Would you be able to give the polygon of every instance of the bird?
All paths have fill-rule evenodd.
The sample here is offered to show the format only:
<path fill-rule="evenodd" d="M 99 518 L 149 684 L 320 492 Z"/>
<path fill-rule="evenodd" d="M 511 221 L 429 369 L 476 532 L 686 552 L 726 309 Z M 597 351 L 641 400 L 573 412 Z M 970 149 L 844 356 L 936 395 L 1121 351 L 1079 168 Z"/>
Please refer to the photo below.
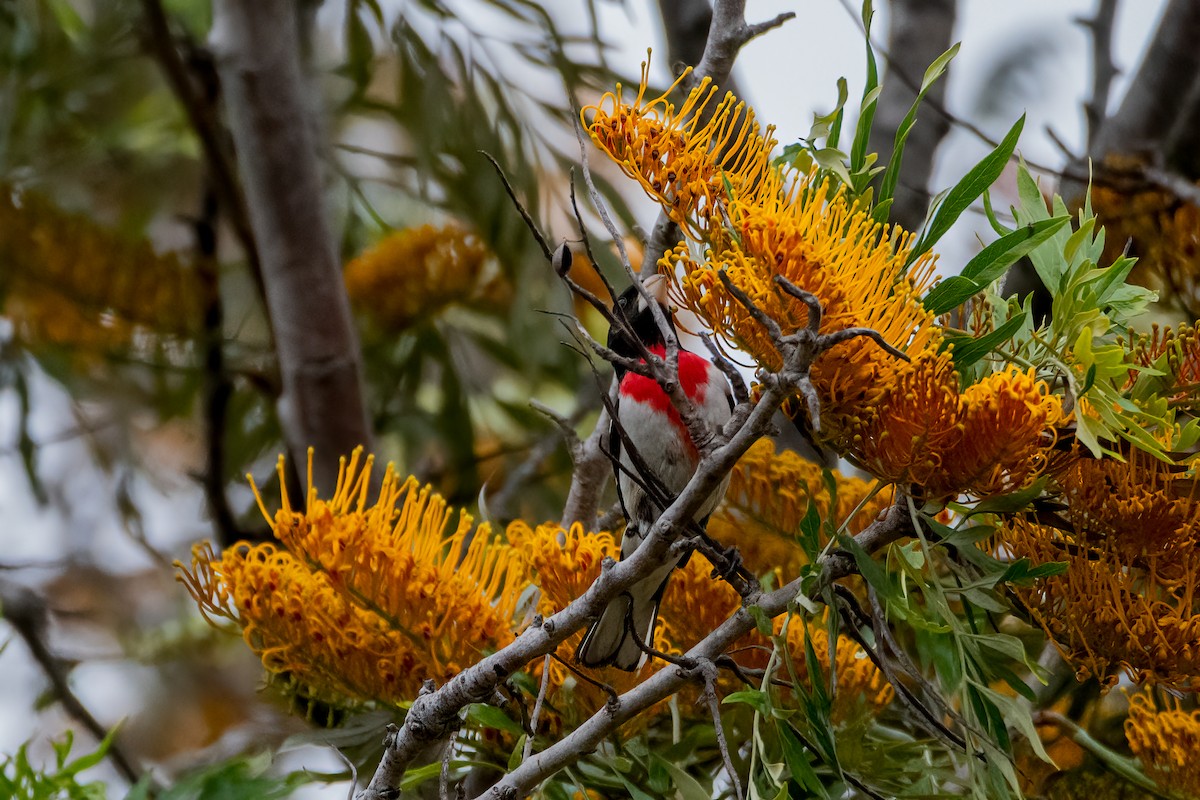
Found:
<path fill-rule="evenodd" d="M 646 493 L 644 486 L 655 481 L 635 478 L 639 474 L 628 448 L 621 448 L 621 430 L 656 480 L 673 498 L 682 491 L 696 471 L 700 454 L 676 408 L 656 381 L 615 365 L 618 389 L 607 447 L 613 459 L 619 501 L 627 523 L 621 542 L 621 559 L 629 557 L 641 544 L 664 508 Z M 667 561 L 611 601 L 589 628 L 576 651 L 576 661 L 587 667 L 613 666 L 630 672 L 639 669 L 647 655 L 637 642 L 652 645 L 659 606 L 673 569 L 686 563 L 688 555 Z M 731 417 L 734 403 L 730 386 L 721 370 L 707 358 L 680 347 L 678 357 L 678 383 L 710 428 L 719 429 Z M 641 359 L 643 352 L 630 333 L 650 352 L 665 358 L 666 340 L 638 287 L 632 285 L 617 298 L 615 314 L 628 320 L 630 332 L 614 323 L 608 335 L 608 348 L 622 357 Z M 670 329 L 675 331 L 674 322 L 665 302 L 668 280 L 662 275 L 653 275 L 642 283 L 648 294 L 658 303 Z M 694 519 L 703 528 L 726 492 L 728 476 L 695 512 Z"/>

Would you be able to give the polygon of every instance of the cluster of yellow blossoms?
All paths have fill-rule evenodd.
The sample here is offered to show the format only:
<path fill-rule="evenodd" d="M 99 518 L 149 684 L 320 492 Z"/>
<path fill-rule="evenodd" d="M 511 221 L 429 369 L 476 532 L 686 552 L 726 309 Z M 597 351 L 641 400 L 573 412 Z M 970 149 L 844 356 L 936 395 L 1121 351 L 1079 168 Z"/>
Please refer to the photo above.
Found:
<path fill-rule="evenodd" d="M 425 678 L 444 682 L 487 652 L 511 642 L 521 593 L 526 588 L 524 559 L 510 547 L 495 540 L 486 524 L 475 528 L 470 515 L 460 514 L 455 524 L 444 500 L 412 478 L 402 481 L 389 465 L 374 504 L 367 505 L 373 459 L 361 463 L 357 450 L 347 465 L 345 459 L 332 500 L 318 498 L 310 476 L 305 508 L 293 509 L 284 487 L 281 508 L 273 517 L 262 507 L 279 543 L 234 546 L 218 557 L 206 546 L 195 548 L 191 570 L 181 576 L 206 615 L 233 621 L 270 673 L 288 673 L 317 697 L 335 702 L 376 701 L 392 704 L 413 699 Z"/>
<path fill-rule="evenodd" d="M 397 704 L 415 697 L 424 679 L 444 682 L 483 655 L 509 643 L 534 612 L 551 615 L 584 593 L 599 574 L 603 558 L 619 556 L 619 547 L 610 533 L 513 522 L 503 542 L 463 513 L 455 517 L 442 498 L 387 469 L 375 503 L 367 503 L 373 462 L 357 453 L 343 466 L 333 498 L 324 501 L 310 484 L 303 508 L 294 508 L 284 488 L 279 512 L 268 514 L 277 542 L 231 547 L 218 557 L 208 546 L 197 547 L 182 579 L 208 618 L 232 623 L 271 673 L 288 675 L 314 697 L 332 702 Z M 654 646 L 667 653 L 683 653 L 732 615 L 742 604 L 734 590 L 711 576 L 712 566 L 697 555 L 675 574 L 664 598 Z M 839 695 L 846 710 L 862 700 L 874 708 L 890 702 L 892 688 L 853 642 L 840 640 L 836 649 Z M 549 703 L 557 718 L 569 721 L 602 707 L 606 697 L 595 684 L 575 677 L 560 661 L 551 665 Z M 735 493 L 744 508 L 756 508 L 759 474 L 798 474 L 800 464 L 768 443 L 757 446 L 735 469 Z M 793 620 L 787 638 L 794 657 L 802 665 L 806 630 L 822 659 L 830 652 L 822 625 Z M 809 501 L 826 510 L 832 502 L 818 475 L 807 477 L 813 487 L 780 504 L 795 521 L 803 517 Z M 749 667 L 763 668 L 771 641 L 754 632 L 742 644 L 738 660 Z M 588 672 L 621 692 L 646 676 L 606 668 Z M 837 501 L 841 509 L 867 493 L 851 479 L 839 479 L 847 493 Z M 559 659 L 570 663 L 582 631 L 559 646 Z M 736 531 L 740 511 L 725 512 L 728 530 Z M 536 586 L 536 607 L 524 601 Z M 647 671 L 666 666 L 652 659 Z M 786 538 L 776 531 L 781 551 Z"/>
<path fill-rule="evenodd" d="M 438 226 L 426 225 L 398 231 L 386 237 L 347 264 L 344 279 L 351 302 L 384 331 L 399 332 L 437 314 L 452 304 L 477 304 L 485 299 L 492 305 L 501 304 L 506 288 L 495 259 L 478 236 L 457 225 Z"/>
<path fill-rule="evenodd" d="M 45 345 L 68 347 L 83 353 L 101 353 L 129 347 L 139 329 L 178 337 L 196 333 L 200 323 L 202 295 L 196 274 L 172 254 L 159 255 L 146 240 L 129 240 L 83 216 L 66 213 L 44 197 L 32 192 L 15 193 L 10 187 L 0 186 L 0 291 L 1 312 L 13 322 L 18 338 L 30 346 Z"/>
<path fill-rule="evenodd" d="M 1096 173 L 1109 172 L 1115 180 L 1097 181 L 1091 188 L 1092 207 L 1107 233 L 1105 255 L 1110 261 L 1127 253 L 1139 259 L 1132 275 L 1135 280 L 1157 291 L 1165 304 L 1175 305 L 1193 317 L 1200 315 L 1200 207 L 1172 192 L 1158 187 L 1139 177 L 1145 165 L 1142 159 L 1126 157 L 1108 157 Z"/>
<path fill-rule="evenodd" d="M 1005 526 L 998 540 L 1009 555 L 1031 558 L 1034 563 L 1067 562 L 1067 571 L 1016 590 L 1022 601 L 1083 677 L 1095 676 L 1107 685 L 1115 685 L 1122 669 L 1137 681 L 1200 689 L 1200 493 L 1196 477 L 1140 451 L 1132 451 L 1126 460 L 1076 458 L 1054 476 L 1068 504 L 1060 520 L 1018 519 Z"/>
<path fill-rule="evenodd" d="M 923 308 L 920 297 L 933 284 L 934 258 L 925 253 L 908 264 L 914 237 L 897 228 L 880 225 L 840 187 L 770 163 L 771 130 L 762 131 L 748 110 L 728 96 L 705 114 L 715 90 L 703 80 L 678 110 L 663 95 L 646 101 L 644 81 L 632 105 L 625 101 L 620 88 L 582 111 L 584 124 L 594 141 L 649 192 L 695 243 L 705 249 L 703 261 L 694 259 L 686 242 L 667 255 L 659 266 L 669 274 L 682 271 L 676 299 L 765 367 L 778 368 L 781 359 L 766 331 L 722 284 L 722 273 L 787 332 L 807 324 L 808 306 L 780 291 L 773 281 L 779 275 L 818 297 L 822 305 L 821 333 L 856 327 L 870 327 L 911 359 L 901 362 L 870 341 L 860 338 L 827 352 L 813 367 L 812 378 L 822 404 L 822 440 L 885 482 L 907 483 L 933 500 L 965 493 L 980 497 L 1024 487 L 1039 475 L 1064 414 L 1061 403 L 1032 372 L 1009 367 L 963 390 L 932 314 Z"/>
<path fill-rule="evenodd" d="M 872 483 L 833 472 L 837 507 L 831 508 L 832 498 L 821 467 L 791 451 L 777 451 L 773 442 L 764 439 L 754 444 L 740 460 L 732 473 L 724 500 L 709 520 L 708 531 L 718 542 L 737 546 L 746 566 L 759 577 L 775 572 L 781 583 L 794 579 L 806 561 L 804 551 L 797 545 L 796 536 L 811 504 L 823 520 L 830 518 L 854 531 L 867 527 L 893 500 L 891 486 L 871 495 Z M 862 507 L 853 519 L 848 519 L 861 502 Z"/>
<path fill-rule="evenodd" d="M 1177 461 L 1165 461 L 1133 448 L 1122 459 L 1081 457 L 1078 446 L 1070 453 L 1060 454 L 1047 471 L 1051 488 L 1064 502 L 1062 513 L 1015 520 L 1005 526 L 997 540 L 1007 555 L 1030 558 L 1034 563 L 1067 562 L 1067 571 L 1015 591 L 1082 678 L 1095 676 L 1108 686 L 1115 685 L 1122 670 L 1136 681 L 1195 690 L 1200 688 L 1200 481 L 1192 458 L 1176 453 Z M 1155 370 L 1156 393 L 1179 409 L 1194 408 L 1200 367 L 1200 347 L 1194 327 L 1185 326 L 1177 330 L 1153 328 L 1149 334 L 1134 335 L 1128 347 L 1132 363 Z M 1136 371 L 1129 376 L 1129 388 L 1140 378 Z M 1176 437 L 1169 431 L 1159 434 L 1166 442 Z"/>
<path fill-rule="evenodd" d="M 1166 789 L 1176 792 L 1182 797 L 1200 797 L 1200 771 L 1196 768 L 1200 755 L 1200 711 L 1183 711 L 1177 701 L 1166 710 L 1156 710 L 1148 696 L 1142 694 L 1131 697 L 1128 717 L 1125 724 L 1126 739 L 1132 751 L 1142 764 L 1147 774 Z"/>

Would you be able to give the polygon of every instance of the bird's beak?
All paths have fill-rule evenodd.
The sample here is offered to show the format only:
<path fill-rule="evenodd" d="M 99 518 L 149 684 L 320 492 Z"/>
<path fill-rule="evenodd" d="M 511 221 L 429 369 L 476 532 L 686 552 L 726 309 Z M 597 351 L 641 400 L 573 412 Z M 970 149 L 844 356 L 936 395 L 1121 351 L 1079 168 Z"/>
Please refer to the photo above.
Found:
<path fill-rule="evenodd" d="M 663 274 L 655 274 L 643 280 L 643 285 L 649 295 L 663 305 L 667 305 L 670 282 Z"/>

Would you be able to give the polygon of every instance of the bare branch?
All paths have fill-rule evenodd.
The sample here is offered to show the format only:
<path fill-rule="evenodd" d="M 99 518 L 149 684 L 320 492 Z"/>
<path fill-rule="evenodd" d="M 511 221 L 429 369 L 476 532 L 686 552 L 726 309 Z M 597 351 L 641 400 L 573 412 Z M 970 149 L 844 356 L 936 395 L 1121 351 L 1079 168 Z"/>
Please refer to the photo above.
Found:
<path fill-rule="evenodd" d="M 525 743 L 522 760 L 528 759 L 532 753 L 533 745 L 542 706 L 548 690 L 551 661 L 551 654 L 546 654 L 543 661 L 543 672 L 539 690 L 530 719 L 530 732 Z"/>
<path fill-rule="evenodd" d="M 583 443 L 581 456 L 575 463 L 575 467 L 560 523 L 567 530 L 576 522 L 583 524 L 589 530 L 594 528 L 602 492 L 611 474 L 608 468 L 608 461 L 601 448 L 601 442 L 609 423 L 608 411 L 604 410 L 601 414 L 593 431 Z"/>
<path fill-rule="evenodd" d="M 490 153 L 480 150 L 479 152 L 491 163 L 500 178 L 509 197 L 513 202 L 526 225 L 535 239 L 547 260 L 552 260 L 552 252 L 545 238 L 540 231 L 532 217 L 517 197 L 514 189 L 500 165 Z"/>
<path fill-rule="evenodd" d="M 730 754 L 726 736 L 720 716 L 719 701 L 716 691 L 716 667 L 712 661 L 702 661 L 697 670 L 703 679 L 704 689 L 700 699 L 706 703 L 712 717 L 715 733 L 727 774 L 734 787 L 736 800 L 742 800 L 744 796 L 743 788 Z"/>
<path fill-rule="evenodd" d="M 575 425 L 577 421 L 560 414 L 540 401 L 534 399 L 529 402 L 530 407 L 552 421 L 558 428 L 567 445 L 573 461 L 582 455 L 583 444 L 575 430 Z"/>
<path fill-rule="evenodd" d="M 731 385 L 736 405 L 749 402 L 749 390 L 741 373 L 737 368 L 720 350 L 714 343 L 710 335 L 702 333 L 699 337 L 709 352 L 713 363 L 721 370 Z"/>
<path fill-rule="evenodd" d="M 786 293 L 804 303 L 808 309 L 807 329 L 815 335 L 819 333 L 823 312 L 819 299 L 813 294 L 798 287 L 782 275 L 775 275 L 774 282 Z"/>
<path fill-rule="evenodd" d="M 450 765 L 452 760 L 456 738 L 453 733 L 445 744 L 445 749 L 441 761 L 439 775 L 439 800 L 450 800 L 449 781 Z"/>
<path fill-rule="evenodd" d="M 777 322 L 760 309 L 745 292 L 730 279 L 726 270 L 722 269 L 718 273 L 718 277 L 726 289 L 746 310 L 757 322 L 765 328 L 772 339 L 776 341 L 782 339 L 782 330 Z"/>
<path fill-rule="evenodd" d="M 621 725 L 664 698 L 680 690 L 693 676 L 688 670 L 663 669 L 621 696 L 616 703 L 599 712 L 552 746 L 536 754 L 500 780 L 486 795 L 497 800 L 512 800 L 524 796 L 552 774 L 574 762 L 580 753 L 590 751 Z M 742 608 L 685 654 L 684 658 L 715 660 L 755 626 L 754 618 L 747 609 Z M 870 552 L 912 533 L 910 517 L 906 507 L 892 506 L 885 515 L 854 538 Z M 755 604 L 768 618 L 783 614 L 800 589 L 801 578 L 781 588 L 757 598 Z M 820 562 L 822 582 L 836 580 L 851 573 L 853 566 L 838 557 L 826 556 Z"/>
<path fill-rule="evenodd" d="M 213 102 L 217 94 L 215 74 L 209 74 L 213 66 L 207 60 L 202 64 L 198 49 L 193 54 L 193 66 L 200 67 L 201 93 L 189 73 L 189 67 L 176 48 L 169 24 L 160 0 L 143 0 L 143 9 L 147 29 L 144 44 L 161 67 L 173 92 L 183 108 L 203 150 L 220 203 L 228 215 L 235 234 L 239 240 L 259 289 L 263 294 L 263 282 L 258 250 L 236 174 L 225 141 L 225 132 L 220 125 Z"/>
<path fill-rule="evenodd" d="M 808 376 L 808 369 L 825 344 L 824 338 L 798 334 L 781 338 L 776 344 L 784 360 L 780 372 L 772 373 L 757 404 L 737 408 L 726 428 L 728 436 L 720 445 L 704 450 L 692 479 L 651 527 L 639 548 L 616 564 L 606 559 L 599 577 L 586 592 L 558 613 L 521 633 L 515 641 L 455 676 L 439 690 L 421 693 L 409 710 L 404 725 L 390 738 L 377 771 L 359 800 L 381 800 L 395 786 L 412 760 L 430 744 L 444 740 L 458 726 L 460 711 L 472 702 L 489 702 L 498 684 L 532 660 L 553 652 L 566 638 L 583 627 L 612 600 L 668 559 L 679 557 L 680 539 L 698 510 L 750 446 L 770 427 L 773 415 Z M 497 785 L 498 797 L 511 797 L 526 791 L 539 780 L 595 746 L 596 742 L 626 719 L 677 688 L 673 670 L 664 670 L 626 695 L 557 744 L 531 758 Z M 869 553 L 911 530 L 912 520 L 905 507 L 895 506 L 855 538 Z M 690 658 L 715 658 L 755 624 L 744 608 L 686 655 Z M 820 559 L 820 582 L 833 582 L 857 569 L 851 554 L 836 550 Z M 746 605 L 760 605 L 771 615 L 782 613 L 800 585 L 796 583 L 770 595 L 770 603 L 757 588 L 744 601 Z"/>

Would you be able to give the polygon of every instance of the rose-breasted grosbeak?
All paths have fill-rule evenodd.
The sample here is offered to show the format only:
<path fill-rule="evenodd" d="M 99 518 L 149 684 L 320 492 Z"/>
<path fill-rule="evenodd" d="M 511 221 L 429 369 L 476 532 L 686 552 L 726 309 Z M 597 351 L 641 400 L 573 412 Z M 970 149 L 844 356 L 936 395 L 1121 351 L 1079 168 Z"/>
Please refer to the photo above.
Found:
<path fill-rule="evenodd" d="M 642 478 L 626 448 L 622 450 L 619 430 L 623 430 L 647 468 L 672 497 L 682 491 L 696 470 L 700 454 L 673 404 L 655 380 L 616 367 L 619 389 L 616 405 L 616 420 L 608 437 L 608 447 L 622 466 L 615 470 L 619 499 L 628 523 L 621 542 L 622 559 L 637 549 L 664 508 L 647 494 L 642 484 L 654 483 Z M 630 671 L 638 669 L 645 655 L 629 631 L 634 630 L 641 641 L 651 646 L 659 605 L 672 570 L 686 560 L 664 563 L 612 601 L 590 627 L 576 653 L 578 661 L 588 667 L 612 665 Z M 678 360 L 679 384 L 709 426 L 719 428 L 729 419 L 734 405 L 729 385 L 721 371 L 704 357 L 680 348 Z M 649 351 L 665 358 L 665 341 L 651 311 L 635 287 L 630 287 L 616 301 L 636 336 Z M 637 359 L 643 351 L 616 325 L 609 333 L 608 348 L 621 355 Z M 672 330 L 674 326 L 664 302 L 668 283 L 659 275 L 645 280 L 646 291 L 659 303 Z M 695 513 L 695 520 L 703 527 L 725 493 L 728 477 Z"/>

